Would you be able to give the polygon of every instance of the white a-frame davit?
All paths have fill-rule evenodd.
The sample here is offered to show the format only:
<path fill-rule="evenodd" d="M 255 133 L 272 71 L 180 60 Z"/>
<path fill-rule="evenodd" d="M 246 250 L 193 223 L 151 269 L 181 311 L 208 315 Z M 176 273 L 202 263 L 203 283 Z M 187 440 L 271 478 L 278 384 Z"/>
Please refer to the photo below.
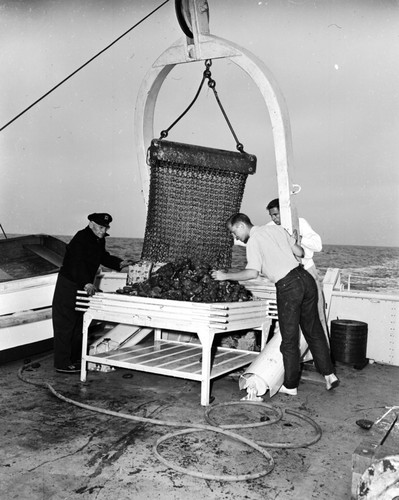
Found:
<path fill-rule="evenodd" d="M 292 142 L 289 115 L 285 101 L 274 77 L 265 64 L 249 51 L 227 40 L 210 34 L 209 29 L 209 12 L 207 0 L 176 0 L 176 11 L 179 22 L 185 35 L 171 46 L 155 61 L 142 82 L 137 99 L 135 114 L 135 141 L 145 203 L 148 207 L 150 175 L 147 163 L 147 150 L 154 136 L 154 114 L 158 95 L 162 85 L 168 75 L 176 65 L 186 63 L 224 58 L 229 60 L 243 70 L 255 83 L 265 102 L 271 121 L 275 152 L 278 193 L 280 204 L 281 224 L 291 233 L 298 225 L 296 211 L 291 198 L 298 187 L 291 182 L 290 175 L 292 164 Z M 262 374 L 262 383 L 258 393 L 270 390 L 270 395 L 274 394 L 282 384 L 284 373 L 281 354 L 276 345 L 279 340 L 277 336 L 270 345 L 266 345 L 255 362 L 248 368 L 247 373 Z M 305 351 L 307 347 L 306 342 L 301 338 L 301 352 Z M 269 319 L 265 318 L 267 324 Z"/>

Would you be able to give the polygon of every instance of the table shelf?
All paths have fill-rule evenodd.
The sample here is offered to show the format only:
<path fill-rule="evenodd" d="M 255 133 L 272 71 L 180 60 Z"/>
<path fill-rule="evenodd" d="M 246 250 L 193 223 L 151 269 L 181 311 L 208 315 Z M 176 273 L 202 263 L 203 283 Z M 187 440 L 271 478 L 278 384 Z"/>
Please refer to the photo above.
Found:
<path fill-rule="evenodd" d="M 86 361 L 99 364 L 103 364 L 118 367 L 200 381 L 202 376 L 202 365 L 201 361 L 202 351 L 202 346 L 198 344 L 162 341 L 155 341 L 153 345 L 141 344 L 92 355 L 85 357 Z M 258 356 L 258 352 L 224 348 L 218 347 L 212 358 L 212 363 L 210 379 L 216 378 L 236 370 L 251 363 Z"/>

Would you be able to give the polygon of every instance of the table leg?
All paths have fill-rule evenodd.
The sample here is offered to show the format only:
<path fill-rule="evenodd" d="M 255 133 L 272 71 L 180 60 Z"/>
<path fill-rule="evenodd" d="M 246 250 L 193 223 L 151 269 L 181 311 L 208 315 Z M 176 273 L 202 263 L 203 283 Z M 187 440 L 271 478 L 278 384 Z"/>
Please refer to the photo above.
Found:
<path fill-rule="evenodd" d="M 87 312 L 85 312 L 83 318 L 82 343 L 82 354 L 81 371 L 80 378 L 81 382 L 85 382 L 87 375 L 87 364 L 86 360 L 88 344 L 88 329 L 91 322 L 93 318 L 92 315 Z"/>
<path fill-rule="evenodd" d="M 198 332 L 198 336 L 201 343 L 202 349 L 202 357 L 201 380 L 201 405 L 208 406 L 210 402 L 210 385 L 211 363 L 211 351 L 214 338 L 214 333 L 210 332 L 207 328 L 203 330 Z"/>
<path fill-rule="evenodd" d="M 162 329 L 156 328 L 154 330 L 154 340 L 156 341 L 160 341 L 162 337 Z"/>
<path fill-rule="evenodd" d="M 162 333 L 162 329 L 156 328 L 154 330 L 154 350 L 155 350 L 159 351 L 161 347 Z"/>

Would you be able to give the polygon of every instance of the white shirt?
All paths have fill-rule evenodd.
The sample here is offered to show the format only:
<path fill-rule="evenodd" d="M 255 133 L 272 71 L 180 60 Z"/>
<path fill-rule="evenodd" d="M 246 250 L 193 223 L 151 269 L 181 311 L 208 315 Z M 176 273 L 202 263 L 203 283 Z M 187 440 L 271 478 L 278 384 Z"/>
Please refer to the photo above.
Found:
<path fill-rule="evenodd" d="M 285 277 L 291 270 L 299 266 L 298 262 L 291 248 L 295 245 L 295 239 L 281 226 L 275 225 L 272 228 L 269 224 L 263 226 L 253 226 L 250 231 L 250 236 L 246 246 L 247 264 L 246 269 L 254 269 L 274 283 Z"/>
<path fill-rule="evenodd" d="M 300 245 L 304 250 L 304 256 L 301 261 L 305 269 L 309 269 L 310 267 L 314 266 L 313 256 L 315 252 L 320 252 L 322 249 L 322 244 L 321 237 L 315 232 L 307 221 L 302 218 L 298 218 L 299 226 L 299 233 L 301 237 Z M 276 225 L 272 220 L 266 225 Z"/>

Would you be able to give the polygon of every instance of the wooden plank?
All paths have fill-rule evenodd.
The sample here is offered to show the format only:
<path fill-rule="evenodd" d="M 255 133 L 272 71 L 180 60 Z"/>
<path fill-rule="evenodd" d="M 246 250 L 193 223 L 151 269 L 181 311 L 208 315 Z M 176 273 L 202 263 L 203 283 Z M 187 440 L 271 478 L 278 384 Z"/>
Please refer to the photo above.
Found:
<path fill-rule="evenodd" d="M 159 328 L 166 330 L 179 330 L 185 332 L 198 333 L 199 330 L 206 329 L 216 332 L 242 330 L 258 327 L 262 325 L 266 318 L 263 312 L 256 315 L 254 314 L 247 318 L 238 318 L 234 320 L 223 323 L 213 318 L 204 318 L 200 320 L 187 317 L 182 317 L 178 315 L 159 314 L 150 316 L 146 314 L 136 314 L 129 312 L 124 312 L 116 311 L 112 306 L 110 309 L 90 310 L 89 311 L 93 319 L 119 323 L 129 324 L 146 327 Z"/>
<path fill-rule="evenodd" d="M 50 285 L 54 286 L 58 275 L 58 273 L 46 274 L 48 275 L 30 277 L 16 280 L 8 282 L 0 283 L 0 294 L 3 294 L 17 292 L 24 290 L 29 290 L 33 288 Z"/>
<path fill-rule="evenodd" d="M 28 244 L 23 247 L 42 258 L 58 267 L 62 266 L 63 257 L 58 254 L 54 251 L 47 248 L 39 244 Z"/>
<path fill-rule="evenodd" d="M 131 359 L 135 360 L 139 359 L 140 364 L 148 366 L 161 366 L 169 360 L 173 360 L 186 354 L 193 351 L 193 349 L 189 347 L 183 350 L 179 346 L 173 345 L 165 349 L 157 349 L 156 345 L 151 352 Z"/>
<path fill-rule="evenodd" d="M 83 306 L 90 307 L 101 307 L 101 305 L 107 305 L 135 310 L 147 310 L 151 311 L 156 310 L 162 310 L 186 313 L 186 314 L 194 312 L 201 314 L 227 315 L 229 307 L 219 308 L 211 308 L 209 304 L 203 304 L 208 307 L 196 307 L 198 303 L 182 301 L 173 301 L 172 305 L 169 300 L 161 299 L 157 299 L 158 303 L 148 302 L 131 301 L 119 300 L 114 297 L 97 297 L 97 294 L 90 298 L 77 297 L 77 303 Z"/>
<path fill-rule="evenodd" d="M 165 320 L 173 320 L 178 319 L 181 321 L 185 320 L 191 322 L 196 322 L 208 324 L 221 323 L 232 323 L 238 321 L 250 321 L 254 318 L 263 318 L 261 324 L 267 316 L 267 309 L 252 308 L 244 309 L 239 312 L 234 311 L 230 313 L 224 312 L 220 314 L 211 312 L 203 312 L 196 310 L 176 310 L 153 308 L 155 309 L 130 307 L 122 307 L 110 304 L 103 303 L 103 304 L 92 303 L 90 308 L 85 308 L 79 300 L 76 309 L 80 311 L 85 312 L 89 310 L 95 314 L 103 312 L 109 312 L 118 313 L 132 317 L 142 318 L 165 318 Z"/>
<path fill-rule="evenodd" d="M 174 370 L 178 370 L 185 371 L 184 367 L 189 365 L 198 364 L 200 357 L 198 350 L 191 349 L 184 352 L 182 351 L 178 351 L 172 354 L 170 353 L 164 356 L 156 356 L 156 354 L 149 359 L 144 362 L 145 366 L 150 366 L 166 368 Z M 199 363 L 199 367 L 202 365 Z"/>
<path fill-rule="evenodd" d="M 258 352 L 252 351 L 245 351 L 232 348 L 231 349 L 225 348 L 218 348 L 215 357 L 215 362 L 219 365 L 228 364 L 232 360 L 236 360 L 247 357 L 249 353 L 252 358 L 255 353 L 255 358 L 258 354 Z"/>
<path fill-rule="evenodd" d="M 230 311 L 226 318 L 228 322 L 232 322 L 242 320 L 250 319 L 256 316 L 257 317 L 262 316 L 266 317 L 266 308 L 262 309 L 256 308 L 253 309 L 249 308 L 248 309 L 244 309 L 240 311 Z"/>
<path fill-rule="evenodd" d="M 89 298 L 85 291 L 78 291 L 78 300 L 89 304 L 94 303 L 108 302 L 118 304 L 125 304 L 132 307 L 149 307 L 147 308 L 158 307 L 164 309 L 176 309 L 181 310 L 182 308 L 186 309 L 202 311 L 207 311 L 215 313 L 222 311 L 232 311 L 251 308 L 257 308 L 261 309 L 267 306 L 267 301 L 263 299 L 257 299 L 245 302 L 222 302 L 208 303 L 184 301 L 179 301 L 167 299 L 153 298 L 134 296 L 115 293 L 107 293 L 99 292 Z"/>
<path fill-rule="evenodd" d="M 78 296 L 77 301 L 77 306 L 79 310 L 83 310 L 88 304 L 88 308 L 93 311 L 111 312 L 125 314 L 132 314 L 141 319 L 141 315 L 148 318 L 163 318 L 173 320 L 177 318 L 182 319 L 189 319 L 190 322 L 195 321 L 211 323 L 216 322 L 227 322 L 224 318 L 229 318 L 228 322 L 239 320 L 240 321 L 252 320 L 253 317 L 261 318 L 262 316 L 266 317 L 267 309 L 267 301 L 262 300 L 245 302 L 229 303 L 224 303 L 210 304 L 174 301 L 159 299 L 150 299 L 150 301 L 132 300 L 131 299 L 142 299 L 137 297 L 132 297 L 128 300 L 124 298 L 119 299 L 117 295 L 106 294 L 99 297 L 95 296 L 90 298 Z M 219 315 L 221 319 L 217 319 Z"/>
<path fill-rule="evenodd" d="M 10 315 L 0 316 L 0 328 L 12 327 L 14 326 L 28 324 L 33 322 L 42 321 L 48 319 L 52 317 L 52 307 L 47 308 L 34 311 L 24 311 Z"/>
<path fill-rule="evenodd" d="M 197 318 L 198 320 L 212 318 L 216 321 L 226 322 L 225 318 L 229 315 L 227 311 L 209 311 L 192 308 L 181 309 L 177 308 L 163 307 L 158 305 L 132 304 L 120 302 L 103 300 L 99 301 L 91 299 L 89 309 L 92 310 L 110 310 L 127 314 L 143 314 L 148 316 L 152 315 L 157 316 L 177 317 Z M 81 308 L 85 308 L 85 303 L 77 299 L 76 305 Z"/>
<path fill-rule="evenodd" d="M 83 300 L 86 297 L 89 301 L 99 299 L 106 299 L 116 301 L 121 301 L 130 303 L 133 305 L 144 304 L 166 307 L 168 306 L 173 308 L 192 308 L 193 306 L 198 309 L 203 309 L 207 310 L 214 309 L 228 309 L 232 303 L 202 303 L 198 302 L 196 303 L 185 301 L 178 301 L 166 299 L 161 299 L 128 295 L 108 292 L 98 292 L 92 297 L 87 297 L 86 292 L 82 291 L 77 292 Z"/>
<path fill-rule="evenodd" d="M 196 332 L 199 328 L 220 329 L 241 330 L 260 326 L 266 320 L 266 316 L 263 312 L 256 314 L 242 314 L 234 318 L 210 317 L 211 316 L 198 317 L 194 314 L 184 315 L 172 314 L 165 312 L 152 313 L 147 311 L 141 314 L 131 311 L 124 311 L 114 307 L 108 308 L 102 308 L 98 310 L 90 310 L 96 315 L 103 313 L 120 314 L 120 319 L 117 321 L 121 323 L 130 321 L 133 324 L 152 327 L 159 327 L 163 329 L 174 329 L 174 325 L 181 330 L 191 332 Z"/>
<path fill-rule="evenodd" d="M 51 306 L 52 302 L 57 275 L 48 275 L 42 280 L 37 278 L 22 280 L 18 280 L 23 282 L 18 283 L 19 286 L 10 287 L 2 290 L 0 285 L 0 315 L 10 314 L 18 312 L 22 310 L 32 310 Z M 17 282 L 11 282 L 12 283 L 16 286 Z"/>
<path fill-rule="evenodd" d="M 53 330 L 51 318 L 38 320 L 28 323 L 15 324 L 11 326 L 5 326 L 0 329 L 0 351 L 3 351 L 53 338 Z"/>
<path fill-rule="evenodd" d="M 119 315 L 120 319 L 118 322 L 127 322 L 126 319 L 133 324 L 149 326 L 163 326 L 162 322 L 165 322 L 165 330 L 166 328 L 166 324 L 173 325 L 175 322 L 181 325 L 187 325 L 187 329 L 194 324 L 207 327 L 215 325 L 216 328 L 221 327 L 229 322 L 227 318 L 213 317 L 206 315 L 202 317 L 196 316 L 192 314 L 180 315 L 176 313 L 172 314 L 167 312 L 168 311 L 153 312 L 145 310 L 136 312 L 135 310 L 126 309 L 122 309 L 112 306 L 113 307 L 90 308 L 90 312 L 96 315 L 100 314 L 109 313 L 116 315 Z"/>
<path fill-rule="evenodd" d="M 0 281 L 6 281 L 11 280 L 14 278 L 6 272 L 1 269 L 0 270 Z"/>
<path fill-rule="evenodd" d="M 109 311 L 96 311 L 91 314 L 92 318 L 97 320 L 111 322 L 120 323 L 152 328 L 158 328 L 164 330 L 179 330 L 185 332 L 197 333 L 198 327 L 209 329 L 209 325 L 205 322 L 203 324 L 190 322 L 187 320 L 181 322 L 179 318 L 175 319 L 155 318 L 142 315 L 143 316 L 128 314 L 116 313 L 111 310 Z M 219 331 L 227 331 L 227 324 L 213 323 L 212 326 L 212 330 Z"/>
<path fill-rule="evenodd" d="M 232 359 L 227 363 L 215 364 L 212 368 L 211 374 L 211 378 L 215 378 L 234 371 L 250 364 L 255 360 L 258 354 L 259 353 L 248 353 L 244 356 L 238 356 Z"/>
<path fill-rule="evenodd" d="M 153 373 L 162 375 L 171 376 L 193 380 L 201 381 L 201 375 L 199 374 L 185 372 L 176 370 L 166 369 L 159 367 L 147 366 L 143 364 L 136 364 L 122 360 L 111 360 L 107 358 L 101 359 L 101 364 L 103 364 L 122 368 L 140 371 L 148 373 Z M 99 363 L 100 361 L 94 356 L 86 356 L 85 359 L 88 362 Z"/>
<path fill-rule="evenodd" d="M 93 354 L 99 358 L 119 359 L 118 358 L 124 359 L 129 357 L 136 358 L 140 356 L 145 355 L 149 353 L 152 353 L 154 348 L 153 344 L 149 345 L 137 345 L 111 350 L 107 352 L 97 353 L 99 354 Z"/>
<path fill-rule="evenodd" d="M 156 345 L 145 346 L 137 345 L 131 347 L 127 347 L 102 353 L 96 355 L 100 358 L 108 358 L 114 360 L 130 360 L 133 362 L 142 362 L 144 363 L 153 356 L 160 358 L 170 355 L 178 351 L 181 345 L 177 344 L 165 344 L 161 343 L 160 345 L 156 344 Z"/>
<path fill-rule="evenodd" d="M 171 361 L 170 363 L 164 364 L 162 366 L 174 371 L 180 371 L 186 373 L 194 373 L 200 375 L 202 370 L 201 355 L 202 350 L 200 348 L 199 352 L 195 353 L 188 357 L 181 357 Z"/>

